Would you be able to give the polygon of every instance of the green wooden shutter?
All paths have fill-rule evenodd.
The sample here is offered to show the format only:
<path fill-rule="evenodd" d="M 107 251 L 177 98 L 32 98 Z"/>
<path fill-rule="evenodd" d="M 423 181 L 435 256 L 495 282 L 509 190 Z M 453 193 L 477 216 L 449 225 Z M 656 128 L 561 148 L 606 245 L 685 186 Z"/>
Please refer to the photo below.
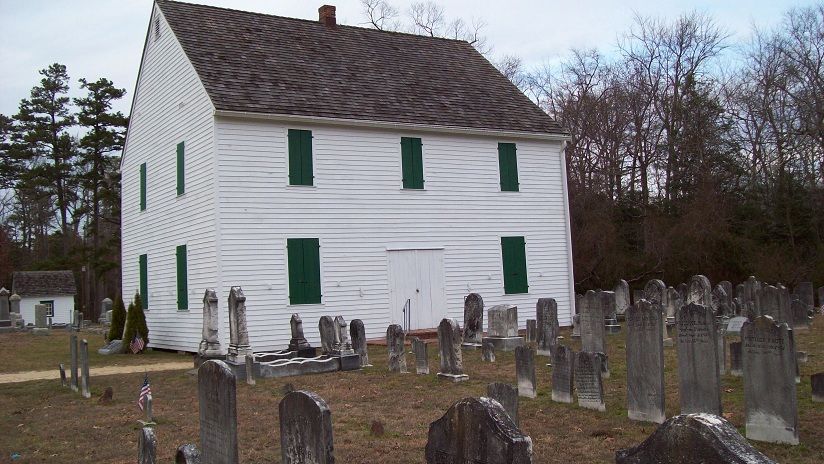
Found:
<path fill-rule="evenodd" d="M 141 309 L 148 309 L 148 283 L 147 254 L 139 255 L 139 291 L 141 296 L 141 300 L 143 308 Z"/>
<path fill-rule="evenodd" d="M 184 142 L 177 143 L 177 195 L 182 195 L 185 191 L 185 149 Z"/>
<path fill-rule="evenodd" d="M 144 211 L 146 209 L 147 187 L 147 172 L 146 163 L 142 163 L 140 166 L 139 196 L 140 207 L 140 211 Z"/>
<path fill-rule="evenodd" d="M 513 143 L 498 143 L 500 179 L 501 191 L 519 191 L 518 172 L 517 166 L 516 145 Z"/>
<path fill-rule="evenodd" d="M 287 247 L 289 274 L 289 292 L 290 304 L 315 304 L 321 302 L 320 266 L 319 259 L 319 240 L 314 238 L 287 239 Z"/>
<path fill-rule="evenodd" d="M 176 247 L 177 279 L 177 304 L 178 310 L 188 310 L 187 259 L 187 245 L 181 245 Z"/>
<path fill-rule="evenodd" d="M 401 141 L 402 151 L 402 177 L 404 189 L 423 189 L 424 185 L 422 155 L 422 144 L 420 138 L 414 138 L 402 137 Z"/>
<path fill-rule="evenodd" d="M 501 242 L 503 263 L 504 283 L 505 293 L 509 294 L 528 293 L 527 270 L 525 252 L 525 242 L 524 237 L 520 237 L 502 237 Z"/>
<path fill-rule="evenodd" d="M 289 176 L 289 181 L 290 185 L 313 185 L 312 135 L 311 131 L 303 130 L 289 129 L 288 134 Z"/>
<path fill-rule="evenodd" d="M 310 304 L 316 304 L 321 303 L 320 263 L 319 262 L 319 239 L 315 238 L 304 239 L 303 245 L 304 277 L 306 282 L 305 293 L 305 303 Z"/>
<path fill-rule="evenodd" d="M 305 288 L 303 258 L 303 241 L 300 239 L 287 239 L 288 264 L 289 280 L 289 292 L 290 304 L 301 304 L 305 297 Z"/>

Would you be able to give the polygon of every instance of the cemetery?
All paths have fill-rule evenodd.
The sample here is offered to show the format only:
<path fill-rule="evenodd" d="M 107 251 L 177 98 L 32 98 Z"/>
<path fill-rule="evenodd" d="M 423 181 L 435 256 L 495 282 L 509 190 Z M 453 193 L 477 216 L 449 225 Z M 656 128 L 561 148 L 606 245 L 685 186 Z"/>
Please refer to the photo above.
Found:
<path fill-rule="evenodd" d="M 552 298 L 540 298 L 535 308 L 483 307 L 481 295 L 468 295 L 465 316 L 477 321 L 479 312 L 489 320 L 488 332 L 478 322 L 465 340 L 467 321 L 443 318 L 435 337 L 407 335 L 399 325 L 390 325 L 383 340 L 365 340 L 363 321 L 323 315 L 318 323 L 322 346 L 311 347 L 301 315 L 292 315 L 290 344 L 276 352 L 256 352 L 248 337 L 242 288 L 233 288 L 229 295 L 230 343 L 223 349 L 213 333 L 215 291 L 205 291 L 201 350 L 185 368 L 154 371 L 151 365 L 192 359 L 186 354 L 147 349 L 139 355 L 99 353 L 106 330 L 80 322 L 36 337 L 38 326 L 0 335 L 0 344 L 19 354 L 0 368 L 0 376 L 29 368 L 60 370 L 53 380 L 0 383 L 0 405 L 7 417 L 0 424 L 5 449 L 31 459 L 75 459 L 79 462 L 135 462 L 233 463 L 244 462 L 459 462 L 510 463 L 595 462 L 642 463 L 665 456 L 661 462 L 820 462 L 824 452 L 822 372 L 824 368 L 824 318 L 817 307 L 805 304 L 804 311 L 785 311 L 797 297 L 784 287 L 744 283 L 731 304 L 705 291 L 709 281 L 696 275 L 669 325 L 667 319 L 669 293 L 660 281 L 649 284 L 619 312 L 620 292 L 590 291 L 578 298 L 579 337 L 568 327 L 558 327 Z M 136 390 L 144 377 L 151 380 L 151 398 L 142 412 L 135 407 Z M 146 372 L 89 375 L 100 367 L 126 367 L 141 362 Z M 531 331 L 518 326 L 517 311 L 536 312 Z"/>

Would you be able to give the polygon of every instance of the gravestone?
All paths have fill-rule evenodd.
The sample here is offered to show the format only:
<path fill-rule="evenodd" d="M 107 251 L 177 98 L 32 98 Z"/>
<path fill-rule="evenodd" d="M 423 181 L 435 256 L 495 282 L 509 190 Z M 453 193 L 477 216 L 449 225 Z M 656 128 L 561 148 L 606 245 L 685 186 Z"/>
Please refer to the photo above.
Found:
<path fill-rule="evenodd" d="M 488 314 L 488 336 L 482 338 L 482 343 L 488 342 L 493 344 L 496 350 L 505 351 L 513 351 L 515 347 L 523 345 L 524 339 L 518 335 L 518 319 L 517 306 L 511 305 L 498 305 L 489 309 Z"/>
<path fill-rule="evenodd" d="M 50 330 L 48 327 L 47 318 L 48 306 L 43 304 L 35 304 L 35 328 L 32 329 L 32 333 L 35 335 L 49 335 Z"/>
<path fill-rule="evenodd" d="M 401 326 L 397 324 L 393 324 L 387 327 L 386 339 L 388 351 L 388 368 L 390 372 L 407 373 L 407 369 L 404 346 L 405 340 L 405 334 Z"/>
<path fill-rule="evenodd" d="M 69 386 L 67 380 L 66 375 L 65 368 L 63 363 L 59 363 L 58 367 L 59 369 L 59 373 L 61 381 L 61 387 L 65 387 Z"/>
<path fill-rule="evenodd" d="M 709 464 L 776 464 L 749 444 L 747 440 L 739 434 L 735 427 L 722 417 L 706 414 L 691 414 L 689 415 L 680 415 L 670 418 L 642 443 L 634 448 L 622 449 L 617 452 L 615 462 L 619 464 L 690 464 L 694 463 Z"/>
<path fill-rule="evenodd" d="M 78 349 L 77 336 L 73 332 L 70 336 L 70 352 L 71 356 L 70 367 L 71 370 L 70 375 L 71 382 L 70 386 L 73 391 L 79 391 L 78 366 Z"/>
<path fill-rule="evenodd" d="M 746 302 L 756 302 L 757 298 L 758 291 L 761 290 L 762 284 L 754 276 L 750 276 L 744 283 L 745 287 L 745 296 Z"/>
<path fill-rule="evenodd" d="M 112 310 L 113 304 L 113 300 L 107 297 L 102 300 L 101 301 L 101 314 L 106 314 L 107 312 Z M 107 322 L 111 322 L 110 320 Z"/>
<path fill-rule="evenodd" d="M 254 354 L 247 354 L 245 358 L 246 368 L 245 372 L 246 376 L 246 383 L 249 385 L 257 385 L 254 376 Z"/>
<path fill-rule="evenodd" d="M 633 289 L 632 292 L 632 300 L 633 304 L 645 298 L 643 289 Z"/>
<path fill-rule="evenodd" d="M 711 307 L 694 303 L 690 303 L 679 309 L 676 323 L 678 332 L 677 339 L 677 352 L 681 414 L 701 413 L 721 415 L 721 386 L 718 363 L 718 345 L 715 318 Z"/>
<path fill-rule="evenodd" d="M 571 335 L 572 338 L 580 338 L 581 336 L 580 319 L 580 314 L 575 314 L 573 317 L 573 329 Z"/>
<path fill-rule="evenodd" d="M 218 334 L 220 323 L 218 311 L 218 298 L 214 289 L 205 289 L 203 300 L 202 327 L 202 339 L 199 346 L 198 353 L 200 357 L 205 359 L 216 358 L 222 356 L 222 350 Z"/>
<path fill-rule="evenodd" d="M 574 349 L 560 344 L 555 347 L 552 357 L 552 388 L 551 399 L 556 402 L 567 403 L 571 404 L 573 400 L 574 363 L 575 355 Z"/>
<path fill-rule="evenodd" d="M 650 304 L 658 304 L 663 312 L 669 304 L 668 301 L 669 292 L 664 282 L 658 279 L 651 279 L 646 285 L 644 289 L 644 297 Z M 668 335 L 666 324 L 666 318 L 662 318 L 660 333 L 665 346 L 672 346 L 672 341 Z"/>
<path fill-rule="evenodd" d="M 627 336 L 626 340 L 627 372 L 627 401 L 628 417 L 633 420 L 661 423 L 665 422 L 665 397 L 663 341 L 660 336 L 659 328 L 663 318 L 663 312 L 659 303 L 652 303 L 642 300 L 628 309 L 626 316 Z"/>
<path fill-rule="evenodd" d="M 687 297 L 689 292 L 689 287 L 687 283 L 682 282 L 676 286 L 676 290 L 679 294 L 682 304 L 686 304 Z"/>
<path fill-rule="evenodd" d="M 695 275 L 689 280 L 687 297 L 685 300 L 685 304 L 695 303 L 696 304 L 706 306 L 711 308 L 712 302 L 711 292 L 712 290 L 710 282 L 708 278 L 702 275 Z"/>
<path fill-rule="evenodd" d="M 488 384 L 487 389 L 487 397 L 491 398 L 500 403 L 503 408 L 512 420 L 515 425 L 519 425 L 518 413 L 519 405 L 519 395 L 520 389 L 518 386 L 517 388 L 507 383 L 496 382 Z"/>
<path fill-rule="evenodd" d="M 516 373 L 518 388 L 518 395 L 530 398 L 537 398 L 535 362 L 535 353 L 530 347 L 524 346 L 518 346 L 515 351 Z"/>
<path fill-rule="evenodd" d="M 798 434 L 798 416 L 795 378 L 797 371 L 796 357 L 790 329 L 784 323 L 776 323 L 770 316 L 760 316 L 753 321 L 745 323 L 741 333 L 745 404 L 746 417 L 745 424 L 747 438 L 754 440 L 797 445 L 799 441 Z"/>
<path fill-rule="evenodd" d="M 245 356 L 252 353 L 249 341 L 246 314 L 246 308 L 245 303 L 246 299 L 241 287 L 231 287 L 228 299 L 230 341 L 228 349 L 227 362 L 245 365 Z M 206 452 L 204 447 L 204 457 Z"/>
<path fill-rule="evenodd" d="M 613 290 L 615 294 L 616 306 L 616 312 L 619 319 L 623 316 L 630 305 L 630 295 L 628 283 L 624 279 L 619 279 L 615 285 Z"/>
<path fill-rule="evenodd" d="M 320 317 L 319 322 L 319 329 L 321 344 L 321 350 L 323 354 L 330 355 L 333 353 L 335 342 L 338 335 L 338 329 L 332 317 L 327 315 L 325 315 Z"/>
<path fill-rule="evenodd" d="M 526 324 L 526 342 L 531 343 L 535 343 L 537 340 L 537 325 L 535 319 L 527 319 Z"/>
<path fill-rule="evenodd" d="M 617 316 L 615 296 L 614 292 L 610 291 L 602 291 L 600 290 L 597 292 L 599 301 L 602 307 L 602 310 L 605 316 L 605 331 L 609 334 L 615 334 L 620 332 L 621 328 L 617 321 Z"/>
<path fill-rule="evenodd" d="M 812 282 L 800 282 L 793 288 L 793 294 L 796 295 L 803 305 L 811 312 L 815 306 L 814 295 L 814 290 Z"/>
<path fill-rule="evenodd" d="M 78 332 L 80 331 L 82 324 L 83 318 L 82 314 L 78 310 L 74 310 L 73 313 L 72 323 L 71 326 L 71 330 Z M 124 329 L 124 334 L 125 332 L 125 327 Z"/>
<path fill-rule="evenodd" d="M 17 294 L 13 294 L 9 297 L 10 315 L 9 313 L 11 327 L 21 329 L 23 329 L 25 325 L 25 321 L 23 320 L 21 315 L 20 310 L 21 297 Z"/>
<path fill-rule="evenodd" d="M 9 307 L 10 313 L 20 314 L 20 307 L 21 297 L 16 293 L 9 296 Z"/>
<path fill-rule="evenodd" d="M 154 430 L 149 427 L 144 427 L 139 431 L 138 446 L 138 464 L 156 464 L 157 460 L 156 455 L 157 441 Z"/>
<path fill-rule="evenodd" d="M 371 367 L 369 360 L 364 323 L 359 319 L 353 319 L 350 324 L 350 332 L 353 348 L 356 354 L 360 355 L 360 363 L 361 367 Z"/>
<path fill-rule="evenodd" d="M 80 340 L 80 353 L 81 375 L 81 393 L 84 398 L 91 398 L 90 387 L 90 370 L 89 366 L 88 343 L 86 339 Z"/>
<path fill-rule="evenodd" d="M 284 396 L 278 405 L 280 426 L 281 464 L 335 464 L 331 411 L 325 401 L 315 393 L 308 391 L 292 391 Z"/>
<path fill-rule="evenodd" d="M 413 336 L 412 341 L 412 347 L 416 362 L 416 373 L 423 375 L 429 374 L 428 354 L 427 343 L 419 338 Z"/>
<path fill-rule="evenodd" d="M 438 373 L 438 378 L 445 378 L 457 382 L 468 380 L 469 376 L 463 373 L 462 353 L 461 349 L 462 337 L 462 333 L 455 319 L 443 318 L 438 327 L 438 340 L 440 352 L 440 370 Z"/>
<path fill-rule="evenodd" d="M 787 323 L 791 328 L 793 325 L 788 290 L 782 286 L 777 286 L 765 285 L 756 294 L 757 315 L 760 316 L 768 315 L 778 322 L 782 322 Z"/>
<path fill-rule="evenodd" d="M 484 306 L 482 296 L 476 293 L 471 293 L 464 299 L 464 316 L 463 343 L 465 348 L 475 348 L 479 347 L 482 341 L 483 333 L 483 312 Z"/>
<path fill-rule="evenodd" d="M 604 320 L 605 320 L 603 308 L 599 295 L 590 289 L 580 300 L 581 310 L 580 314 L 581 340 L 582 351 L 594 353 L 607 353 L 606 330 Z M 606 356 L 601 366 L 604 377 L 609 378 L 609 371 Z"/>
<path fill-rule="evenodd" d="M 205 463 L 214 464 L 238 464 L 236 377 L 232 370 L 225 362 L 218 360 L 208 360 L 199 367 L 197 376 L 198 380 L 198 392 L 200 427 L 201 460 Z"/>
<path fill-rule="evenodd" d="M 728 322 L 727 320 L 727 325 L 725 333 L 728 335 L 739 335 L 744 323 L 749 319 L 742 316 L 732 317 Z"/>
<path fill-rule="evenodd" d="M 811 319 L 808 315 L 808 309 L 813 307 L 808 307 L 805 303 L 798 299 L 794 299 L 791 303 L 791 315 L 793 327 L 792 328 L 797 331 L 800 330 L 805 330 L 809 329 L 811 323 Z"/>
<path fill-rule="evenodd" d="M 295 313 L 290 317 L 290 325 L 291 337 L 287 349 L 296 353 L 296 357 L 303 358 L 309 358 L 317 356 L 316 349 L 309 344 L 305 337 L 302 319 L 299 314 Z M 363 328 L 361 322 L 361 333 Z"/>
<path fill-rule="evenodd" d="M 670 286 L 667 290 L 667 298 L 666 303 L 664 308 L 665 314 L 667 321 L 671 321 L 674 322 L 677 311 L 683 304 L 683 300 L 677 290 Z"/>
<path fill-rule="evenodd" d="M 496 359 L 495 354 L 495 350 L 494 346 L 490 343 L 484 343 L 482 349 L 482 355 L 483 361 L 488 362 L 495 362 Z"/>
<path fill-rule="evenodd" d="M 336 335 L 335 343 L 333 347 L 333 353 L 337 355 L 350 355 L 354 353 L 347 329 L 348 325 L 342 316 L 339 315 L 334 318 L 334 323 L 337 330 Z"/>
<path fill-rule="evenodd" d="M 9 302 L 10 292 L 5 288 L 0 288 L 0 328 L 11 328 L 10 307 L 10 300 Z"/>
<path fill-rule="evenodd" d="M 824 402 L 824 372 L 811 375 L 811 386 L 812 402 Z"/>
<path fill-rule="evenodd" d="M 730 365 L 730 369 L 729 371 L 730 375 L 738 377 L 743 377 L 742 352 L 742 342 L 731 342 L 729 345 Z"/>
<path fill-rule="evenodd" d="M 551 356 L 553 348 L 557 343 L 557 339 L 560 331 L 559 326 L 557 304 L 555 298 L 539 298 L 536 305 L 537 355 L 542 356 Z"/>
<path fill-rule="evenodd" d="M 711 295 L 711 306 L 716 314 L 722 313 L 722 305 L 727 305 L 727 294 L 723 287 L 719 284 L 712 289 Z"/>
<path fill-rule="evenodd" d="M 466 398 L 453 404 L 443 416 L 430 424 L 425 452 L 426 464 L 463 463 L 510 464 L 532 464 L 532 440 L 520 431 L 501 404 L 491 398 Z"/>
<path fill-rule="evenodd" d="M 721 321 L 717 320 L 716 325 L 717 335 L 716 339 L 718 344 L 717 350 L 718 356 L 718 362 L 719 376 L 723 376 L 726 372 L 726 362 L 727 352 L 725 336 L 725 329 L 728 321 L 722 318 Z"/>
<path fill-rule="evenodd" d="M 734 296 L 733 291 L 733 286 L 731 282 L 725 280 L 718 283 L 722 287 L 726 296 L 726 301 L 725 301 L 728 305 L 732 305 L 732 300 Z"/>
<path fill-rule="evenodd" d="M 201 464 L 200 455 L 199 451 L 194 444 L 185 444 L 178 447 L 175 457 L 175 464 Z"/>
<path fill-rule="evenodd" d="M 578 400 L 578 405 L 585 408 L 601 411 L 605 411 L 603 387 L 601 374 L 602 370 L 601 364 L 603 360 L 603 354 L 599 353 L 587 352 L 577 352 L 574 363 L 574 382 Z"/>

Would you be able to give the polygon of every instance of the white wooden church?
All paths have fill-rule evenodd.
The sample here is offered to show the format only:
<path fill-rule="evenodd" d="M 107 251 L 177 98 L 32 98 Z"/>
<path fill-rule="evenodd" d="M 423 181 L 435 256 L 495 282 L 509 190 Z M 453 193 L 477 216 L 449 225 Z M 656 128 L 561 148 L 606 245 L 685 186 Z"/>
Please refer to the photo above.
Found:
<path fill-rule="evenodd" d="M 369 337 L 382 337 L 390 323 L 402 323 L 407 307 L 411 329 L 435 327 L 444 316 L 463 318 L 463 299 L 470 291 L 482 294 L 486 307 L 505 303 L 518 305 L 521 328 L 534 314 L 538 297 L 556 298 L 561 326 L 571 324 L 570 305 L 574 300 L 564 152 L 565 132 L 466 42 L 337 25 L 334 6 L 321 6 L 318 22 L 160 0 L 153 6 L 131 110 L 130 124 L 122 161 L 122 278 L 124 299 L 141 292 L 154 347 L 195 352 L 201 337 L 202 297 L 206 288 L 216 288 L 222 321 L 221 344 L 228 345 L 226 300 L 231 286 L 242 286 L 247 299 L 250 340 L 254 351 L 284 348 L 290 338 L 289 315 L 301 313 L 309 342 L 318 343 L 317 321 L 324 314 L 363 319 Z"/>

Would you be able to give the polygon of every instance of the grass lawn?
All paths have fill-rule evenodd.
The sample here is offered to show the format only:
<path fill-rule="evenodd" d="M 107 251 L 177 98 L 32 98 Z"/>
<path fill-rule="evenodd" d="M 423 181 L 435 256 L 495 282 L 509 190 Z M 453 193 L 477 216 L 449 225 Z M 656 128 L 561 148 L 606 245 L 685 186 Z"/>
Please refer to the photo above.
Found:
<path fill-rule="evenodd" d="M 53 329 L 48 336 L 35 336 L 30 333 L 18 333 L 0 334 L 0 351 L 3 355 L 3 360 L 0 364 L 0 373 L 4 374 L 27 371 L 50 370 L 57 372 L 59 363 L 63 362 L 68 370 L 71 358 L 70 353 L 69 331 L 63 329 Z M 151 351 L 136 355 L 103 356 L 98 354 L 97 350 L 105 344 L 104 335 L 83 329 L 78 335 L 78 339 L 86 339 L 89 344 L 89 362 L 91 367 L 134 365 L 167 362 L 184 361 L 192 357 L 169 352 Z"/>
<path fill-rule="evenodd" d="M 370 347 L 370 359 L 375 366 L 362 371 L 276 379 L 259 379 L 254 387 L 238 381 L 238 429 L 242 463 L 280 462 L 277 405 L 287 386 L 314 391 L 326 400 L 332 411 L 336 461 L 344 463 L 423 463 L 428 424 L 441 416 L 452 403 L 464 397 L 485 395 L 487 383 L 498 381 L 516 383 L 513 353 L 498 353 L 496 364 L 482 363 L 480 351 L 464 352 L 465 371 L 471 380 L 458 385 L 436 379 L 438 361 L 435 346 L 429 346 L 431 375 L 393 374 L 386 372 L 386 347 Z M 91 378 L 93 399 L 85 400 L 60 386 L 58 381 L 38 381 L 0 386 L 0 462 L 5 462 L 13 451 L 23 455 L 17 462 L 86 462 L 131 463 L 136 460 L 137 426 L 141 415 L 135 404 L 143 373 Z M 535 463 L 573 463 L 614 462 L 615 450 L 641 443 L 657 426 L 627 420 L 625 404 L 625 354 L 623 334 L 609 337 L 611 378 L 605 380 L 607 411 L 602 413 L 550 402 L 550 370 L 538 356 L 538 399 L 520 399 L 521 428 L 532 437 Z M 799 421 L 801 446 L 789 446 L 754 443 L 757 448 L 780 463 L 824 463 L 824 403 L 811 403 L 809 374 L 824 370 L 824 317 L 818 317 L 811 331 L 797 333 L 797 347 L 810 353 L 810 362 L 801 365 L 802 382 L 798 387 Z M 171 462 L 178 444 L 198 441 L 198 410 L 195 377 L 179 371 L 150 374 L 155 402 L 160 462 Z M 743 432 L 743 386 L 740 378 L 724 376 L 723 405 L 726 417 Z M 666 348 L 667 416 L 678 414 L 678 401 L 675 348 Z M 46 350 L 9 351 L 6 339 L 0 337 L 0 345 L 5 359 L 19 357 L 15 363 L 35 362 L 35 354 L 42 355 Z M 114 403 L 99 405 L 96 399 L 108 385 L 114 388 Z M 382 420 L 386 433 L 379 438 L 370 435 L 370 423 Z M 44 364 L 50 366 L 67 357 L 67 342 L 65 351 L 55 350 Z M 52 342 L 41 339 L 29 342 L 33 345 Z M 569 330 L 564 331 L 565 343 L 570 343 Z M 413 356 L 406 357 L 413 371 Z M 580 349 L 577 339 L 571 344 Z"/>

